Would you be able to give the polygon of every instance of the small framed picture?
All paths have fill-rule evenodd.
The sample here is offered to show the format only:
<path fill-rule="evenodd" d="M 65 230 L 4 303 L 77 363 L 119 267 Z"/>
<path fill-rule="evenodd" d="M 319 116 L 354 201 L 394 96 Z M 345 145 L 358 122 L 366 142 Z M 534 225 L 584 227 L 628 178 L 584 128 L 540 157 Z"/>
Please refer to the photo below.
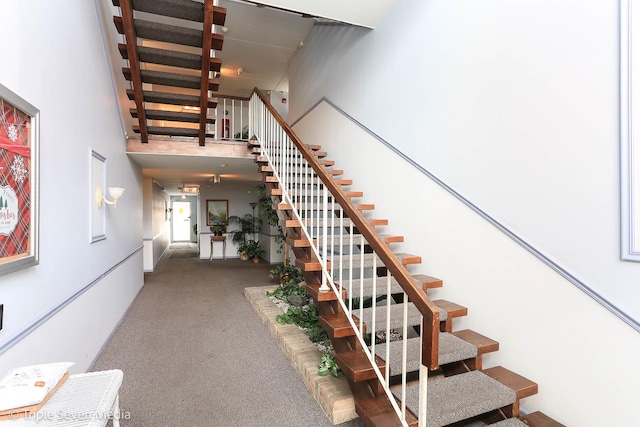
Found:
<path fill-rule="evenodd" d="M 222 224 L 226 225 L 228 220 L 228 200 L 207 200 L 206 203 L 207 226 L 211 226 L 215 225 Z"/>

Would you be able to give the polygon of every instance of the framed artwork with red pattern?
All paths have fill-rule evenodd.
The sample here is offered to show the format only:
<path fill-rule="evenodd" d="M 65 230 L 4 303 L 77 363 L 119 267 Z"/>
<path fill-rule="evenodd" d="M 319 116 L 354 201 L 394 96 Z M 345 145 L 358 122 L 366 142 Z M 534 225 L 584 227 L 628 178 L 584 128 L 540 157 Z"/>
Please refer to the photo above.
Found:
<path fill-rule="evenodd" d="M 39 260 L 38 211 L 38 184 L 39 110 L 1 84 L 0 87 L 0 275 L 12 272 L 38 264 Z"/>

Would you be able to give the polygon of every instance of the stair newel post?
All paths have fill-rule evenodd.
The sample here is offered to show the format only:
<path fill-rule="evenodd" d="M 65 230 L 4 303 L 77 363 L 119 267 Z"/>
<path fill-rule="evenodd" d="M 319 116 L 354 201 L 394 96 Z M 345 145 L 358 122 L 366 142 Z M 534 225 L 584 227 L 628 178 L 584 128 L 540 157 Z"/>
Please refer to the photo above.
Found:
<path fill-rule="evenodd" d="M 322 228 L 322 265 L 323 267 L 322 282 L 321 286 L 319 290 L 322 292 L 326 292 L 330 291 L 330 287 L 327 284 L 327 277 L 329 273 L 327 264 L 328 230 L 329 223 L 328 212 L 328 190 L 326 186 L 327 185 L 323 185 L 322 198 L 323 202 L 322 211 L 323 215 Z"/>

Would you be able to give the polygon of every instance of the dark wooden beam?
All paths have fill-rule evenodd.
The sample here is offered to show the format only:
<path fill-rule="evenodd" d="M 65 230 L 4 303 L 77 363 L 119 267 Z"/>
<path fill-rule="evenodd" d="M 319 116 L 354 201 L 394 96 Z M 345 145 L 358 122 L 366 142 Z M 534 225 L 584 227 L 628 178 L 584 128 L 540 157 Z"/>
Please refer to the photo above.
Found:
<path fill-rule="evenodd" d="M 213 11 L 213 24 L 217 25 L 222 26 L 225 24 L 227 12 L 227 9 L 223 7 L 214 6 Z"/>
<path fill-rule="evenodd" d="M 144 106 L 139 59 L 137 49 L 137 36 L 135 30 L 131 0 L 119 0 L 119 4 L 121 9 L 122 20 L 129 62 L 134 93 L 134 100 L 138 114 L 141 139 L 141 143 L 148 143 L 148 138 L 147 121 Z"/>
<path fill-rule="evenodd" d="M 120 53 L 122 58 L 126 60 L 129 59 L 128 54 L 127 47 L 125 44 L 119 43 L 118 45 L 118 49 Z"/>
<path fill-rule="evenodd" d="M 207 121 L 207 109 L 209 102 L 208 92 L 210 87 L 211 82 L 209 78 L 211 56 L 212 40 L 212 32 L 214 9 L 213 0 L 205 0 L 204 5 L 203 39 L 202 48 L 201 86 L 200 103 L 199 141 L 199 146 L 205 146 L 206 129 Z"/>
<path fill-rule="evenodd" d="M 214 50 L 221 51 L 223 47 L 224 37 L 223 35 L 219 34 L 213 34 L 209 33 L 211 37 L 211 46 Z M 205 32 L 204 30 L 203 33 Z"/>

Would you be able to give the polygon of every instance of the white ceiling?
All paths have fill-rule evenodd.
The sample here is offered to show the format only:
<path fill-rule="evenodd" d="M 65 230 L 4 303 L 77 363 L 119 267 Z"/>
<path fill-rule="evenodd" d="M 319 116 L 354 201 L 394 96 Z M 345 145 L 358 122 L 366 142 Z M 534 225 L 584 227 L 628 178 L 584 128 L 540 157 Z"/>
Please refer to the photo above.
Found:
<path fill-rule="evenodd" d="M 223 50 L 215 53 L 222 61 L 219 95 L 249 96 L 254 87 L 264 90 L 288 92 L 288 63 L 300 48 L 304 48 L 302 43 L 318 18 L 303 18 L 302 13 L 319 17 L 373 28 L 378 22 L 399 0 L 300 0 L 278 0 L 260 1 L 260 3 L 297 12 L 293 13 L 238 0 L 219 0 L 219 6 L 227 8 L 225 28 L 217 27 L 216 32 L 224 34 Z M 224 179 L 258 181 L 260 177 L 252 157 L 228 159 L 224 157 L 175 154 L 156 155 L 147 152 L 143 153 L 129 153 L 130 157 L 142 167 L 143 174 L 154 179 L 170 193 L 178 192 L 178 188 L 186 183 L 199 183 L 207 185 L 213 173 L 222 174 Z M 125 64 L 117 53 L 117 42 L 123 42 L 121 36 L 114 37 L 112 28 L 106 32 L 113 68 L 118 76 L 117 82 L 125 133 L 133 136 L 132 127 L 136 122 L 127 111 L 134 103 L 122 96 L 130 84 L 122 79 L 119 70 Z M 120 12 L 111 6 L 111 0 L 102 0 L 103 25 L 113 27 L 111 16 Z M 222 170 L 220 164 L 226 164 Z"/>

